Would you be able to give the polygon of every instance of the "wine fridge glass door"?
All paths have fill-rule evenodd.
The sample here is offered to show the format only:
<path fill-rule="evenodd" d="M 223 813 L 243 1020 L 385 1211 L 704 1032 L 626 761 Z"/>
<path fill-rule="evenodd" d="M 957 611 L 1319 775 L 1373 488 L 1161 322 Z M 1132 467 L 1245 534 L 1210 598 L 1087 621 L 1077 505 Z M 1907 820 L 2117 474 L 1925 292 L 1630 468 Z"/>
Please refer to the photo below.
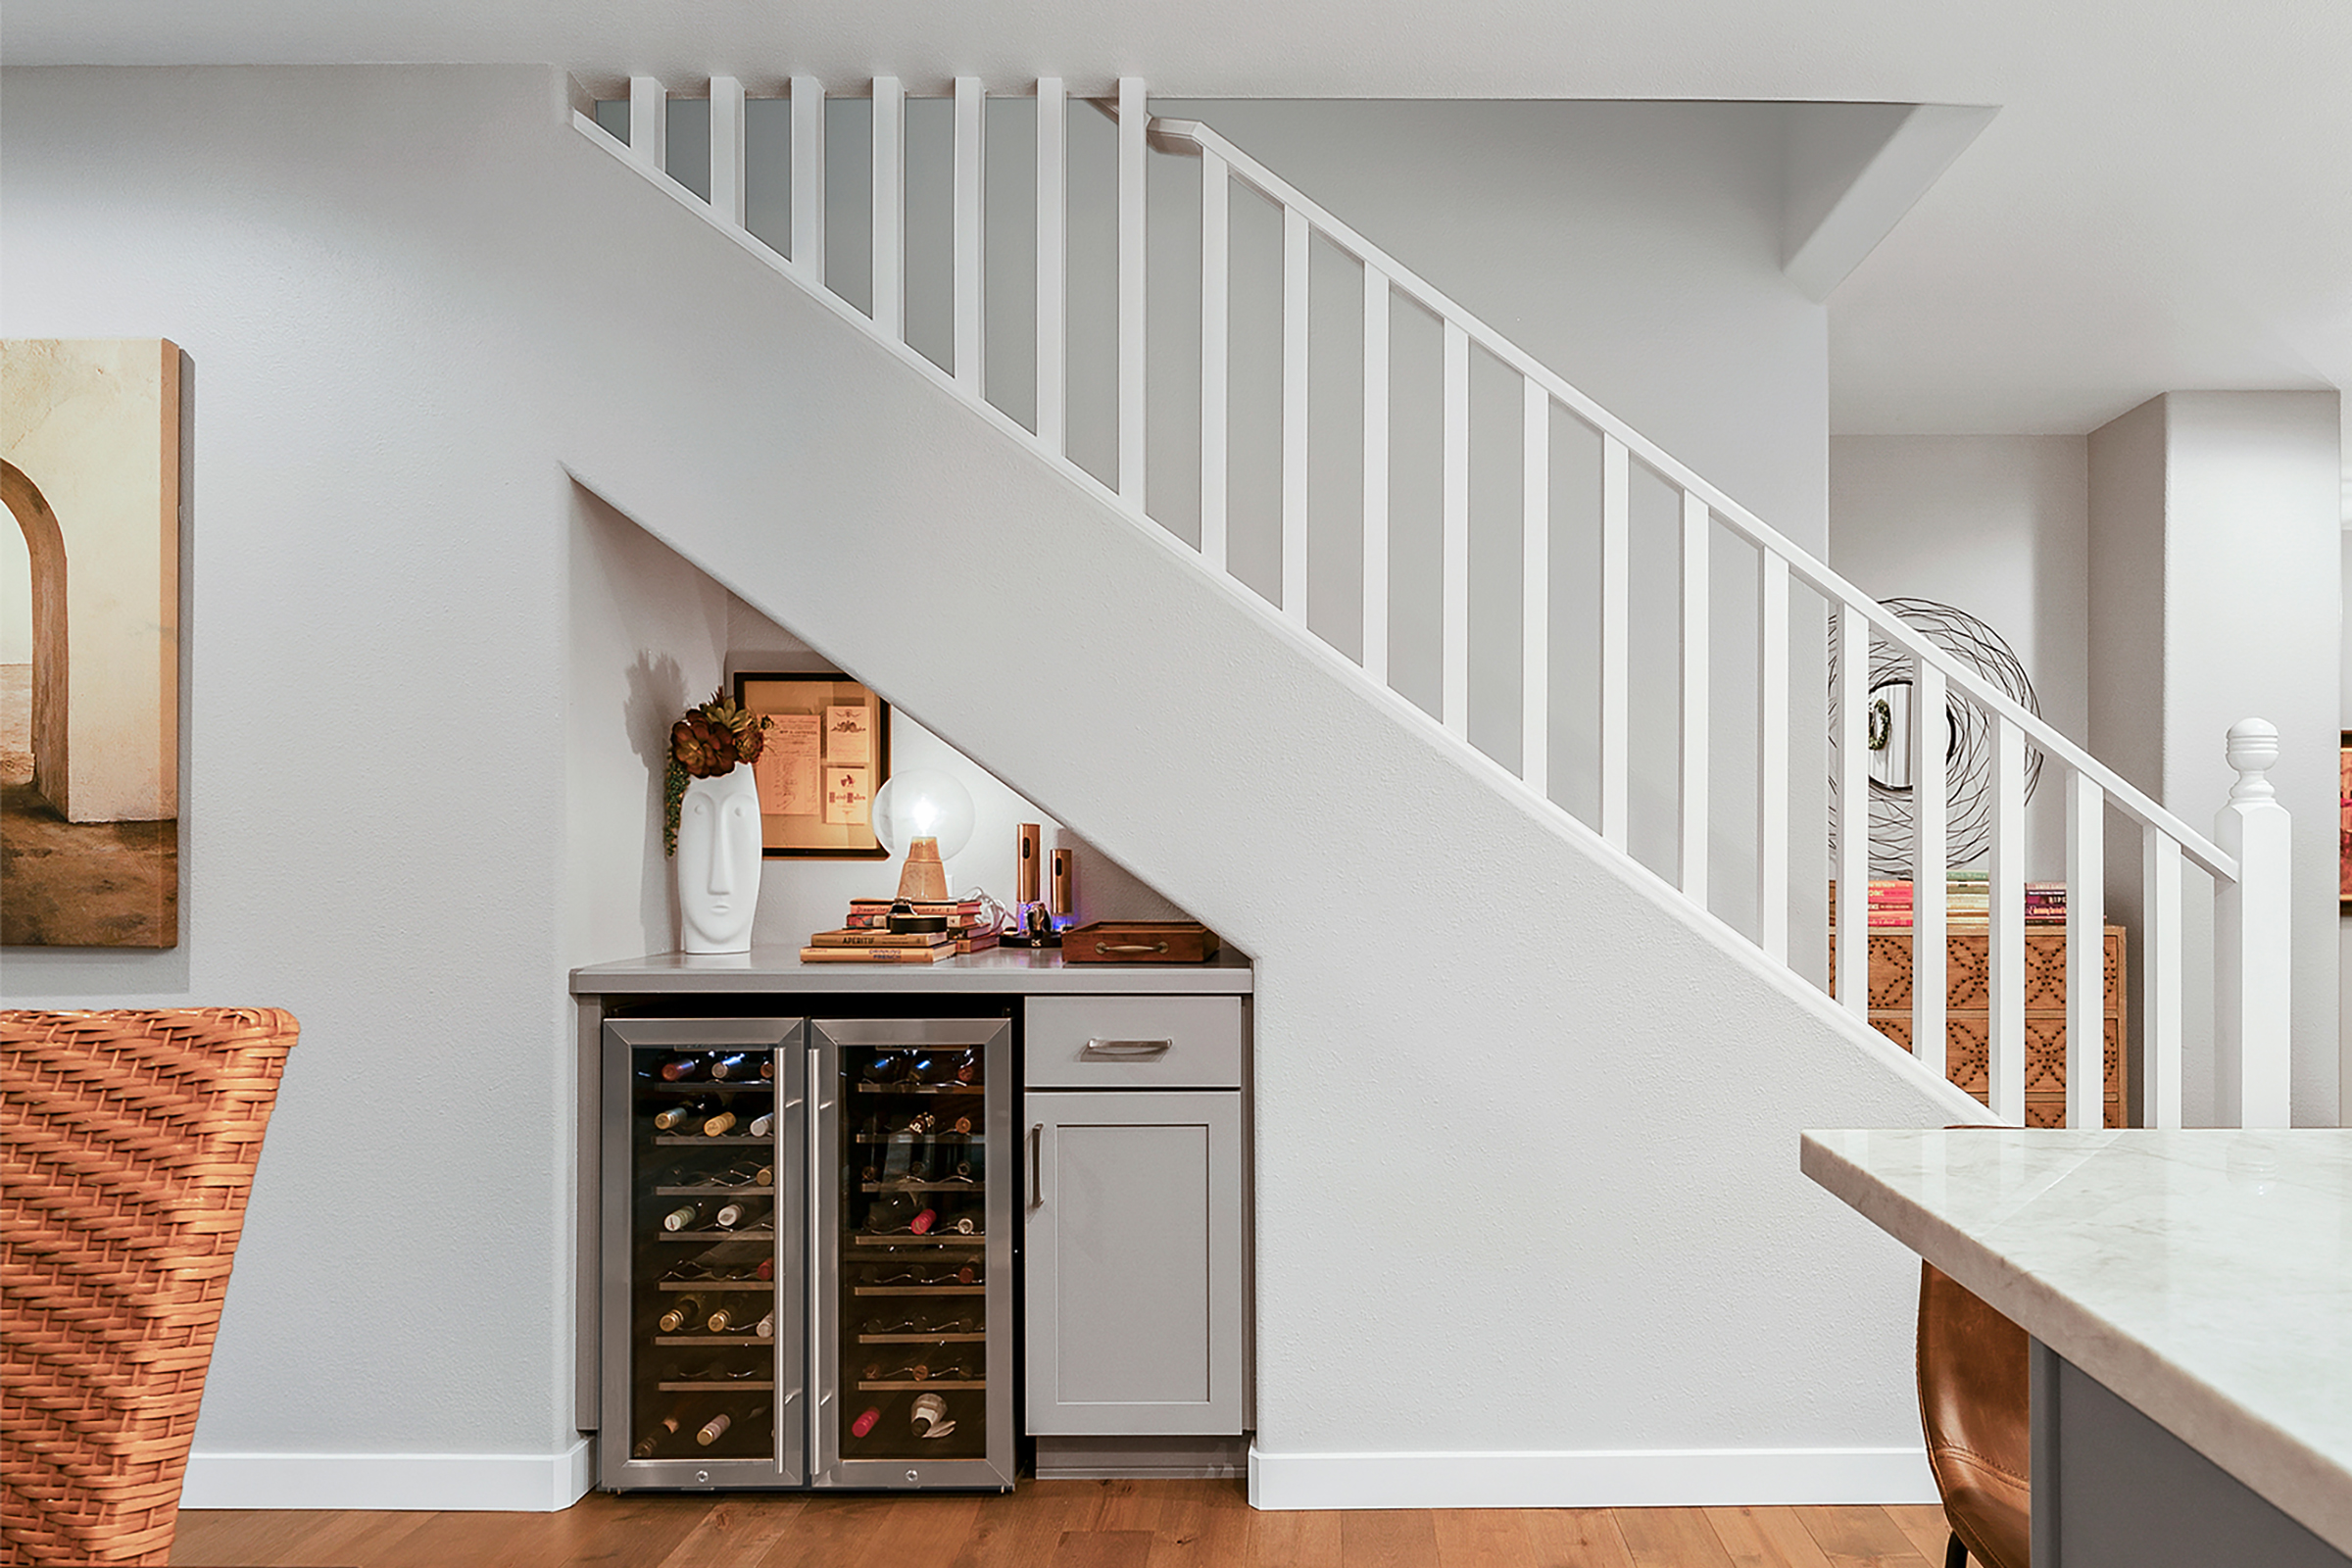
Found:
<path fill-rule="evenodd" d="M 815 1482 L 816 1486 L 1010 1488 L 1013 1477 L 1011 1402 L 1011 1196 L 1018 1183 L 1012 1150 L 1011 1027 L 1005 1019 L 876 1019 L 812 1021 L 815 1170 Z"/>
<path fill-rule="evenodd" d="M 806 1478 L 805 1335 L 806 1141 L 807 1052 L 802 1022 L 770 1019 L 618 1019 L 607 1023 L 604 1138 L 604 1369 L 599 1476 L 607 1487 L 774 1487 Z"/>

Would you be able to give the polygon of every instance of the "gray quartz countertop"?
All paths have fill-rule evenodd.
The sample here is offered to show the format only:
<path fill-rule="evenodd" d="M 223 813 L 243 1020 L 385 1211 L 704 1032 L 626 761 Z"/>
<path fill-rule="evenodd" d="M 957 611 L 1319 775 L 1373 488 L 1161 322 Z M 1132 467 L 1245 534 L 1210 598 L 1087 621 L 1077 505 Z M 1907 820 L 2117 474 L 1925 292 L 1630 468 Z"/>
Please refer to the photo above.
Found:
<path fill-rule="evenodd" d="M 1065 963 L 1057 951 L 996 949 L 929 964 L 837 962 L 803 963 L 795 947 L 755 948 L 748 954 L 705 956 L 667 953 L 583 966 L 572 971 L 569 988 L 574 995 L 695 993 L 844 992 L 924 994 L 1249 994 L 1253 988 L 1249 960 L 1229 952 L 1203 964 Z"/>
<path fill-rule="evenodd" d="M 1800 1165 L 1813 1179 L 2338 1549 L 2352 1552 L 2352 1131 L 2328 1131 L 1984 1129 L 1807 1132 Z"/>

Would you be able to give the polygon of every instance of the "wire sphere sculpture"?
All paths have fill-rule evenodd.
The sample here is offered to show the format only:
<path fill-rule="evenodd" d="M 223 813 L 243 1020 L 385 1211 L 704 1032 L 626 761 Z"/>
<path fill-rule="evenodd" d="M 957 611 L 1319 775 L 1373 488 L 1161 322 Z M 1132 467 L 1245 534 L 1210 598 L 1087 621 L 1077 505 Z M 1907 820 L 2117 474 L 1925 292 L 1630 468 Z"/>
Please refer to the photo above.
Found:
<path fill-rule="evenodd" d="M 1873 629 L 1869 657 L 1867 742 L 1870 752 L 1870 870 L 1875 877 L 1911 876 L 1915 803 L 1912 775 L 1912 731 L 1924 716 L 1914 710 L 1914 660 Z M 1948 687 L 1941 720 L 1947 818 L 1945 864 L 1959 867 L 1983 858 L 1991 846 L 1992 717 Z M 1914 597 L 1885 600 L 1884 609 L 2038 717 L 2038 700 L 2022 664 L 2005 641 L 1982 620 L 1951 606 Z M 1832 750 L 1838 746 L 1837 648 L 1833 639 L 1830 659 Z M 2026 749 L 2025 796 L 2032 799 L 2044 759 L 2038 749 Z M 1833 772 L 1830 798 L 1836 802 L 1838 785 Z"/>

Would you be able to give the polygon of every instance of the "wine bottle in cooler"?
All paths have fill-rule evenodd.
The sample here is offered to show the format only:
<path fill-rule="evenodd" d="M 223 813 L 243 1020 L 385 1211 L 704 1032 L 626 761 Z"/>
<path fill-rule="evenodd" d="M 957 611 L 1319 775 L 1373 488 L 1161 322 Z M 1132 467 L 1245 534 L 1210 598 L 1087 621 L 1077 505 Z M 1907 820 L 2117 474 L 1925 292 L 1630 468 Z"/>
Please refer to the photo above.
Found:
<path fill-rule="evenodd" d="M 690 1407 L 688 1401 L 680 1400 L 662 1417 L 645 1430 L 631 1449 L 631 1458 L 644 1459 L 651 1457 L 677 1436 L 685 1427 Z"/>
<path fill-rule="evenodd" d="M 689 1294 L 673 1298 L 656 1321 L 662 1333 L 676 1333 L 694 1322 L 702 1310 L 700 1298 Z"/>
<path fill-rule="evenodd" d="M 709 1071 L 711 1079 L 725 1081 L 750 1079 L 759 1077 L 759 1063 L 766 1059 L 766 1053 L 732 1052 L 721 1054 L 710 1060 Z"/>
<path fill-rule="evenodd" d="M 665 1232 L 681 1232 L 704 1228 L 719 1205 L 690 1201 L 676 1205 L 662 1216 L 661 1225 Z"/>
<path fill-rule="evenodd" d="M 768 1213 L 767 1204 L 757 1200 L 737 1200 L 718 1205 L 710 1219 L 711 1227 L 722 1230 L 739 1230 L 757 1228 Z"/>
<path fill-rule="evenodd" d="M 661 1107 L 653 1118 L 655 1127 L 661 1131 L 682 1133 L 700 1121 L 723 1110 L 723 1103 L 714 1096 L 705 1095 Z"/>
<path fill-rule="evenodd" d="M 723 1410 L 715 1414 L 696 1432 L 696 1441 L 699 1446 L 709 1446 L 716 1443 L 730 1431 L 739 1426 L 746 1429 L 755 1428 L 769 1412 L 769 1406 L 761 1403 L 739 1415 Z"/>
<path fill-rule="evenodd" d="M 752 1332 L 758 1316 L 764 1308 L 759 1297 L 747 1295 L 737 1299 L 724 1302 L 711 1312 L 706 1320 L 708 1331 L 713 1335 L 726 1334 L 744 1335 Z"/>
<path fill-rule="evenodd" d="M 698 1054 L 685 1054 L 672 1056 L 662 1062 L 658 1070 L 660 1078 L 668 1082 L 689 1082 L 699 1080 L 707 1075 L 710 1065 L 708 1058 Z"/>

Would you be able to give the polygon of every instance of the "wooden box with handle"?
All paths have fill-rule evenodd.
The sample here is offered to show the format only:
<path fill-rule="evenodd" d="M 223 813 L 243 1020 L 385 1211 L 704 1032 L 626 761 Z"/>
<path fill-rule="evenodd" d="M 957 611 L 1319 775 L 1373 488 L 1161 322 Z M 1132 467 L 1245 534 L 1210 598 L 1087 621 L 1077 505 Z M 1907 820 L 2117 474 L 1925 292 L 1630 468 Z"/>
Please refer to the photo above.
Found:
<path fill-rule="evenodd" d="M 1219 939 L 1201 923 L 1187 921 L 1111 921 L 1105 919 L 1075 928 L 1064 933 L 1062 955 L 1065 962 L 1194 963 L 1208 961 L 1219 953 Z"/>

